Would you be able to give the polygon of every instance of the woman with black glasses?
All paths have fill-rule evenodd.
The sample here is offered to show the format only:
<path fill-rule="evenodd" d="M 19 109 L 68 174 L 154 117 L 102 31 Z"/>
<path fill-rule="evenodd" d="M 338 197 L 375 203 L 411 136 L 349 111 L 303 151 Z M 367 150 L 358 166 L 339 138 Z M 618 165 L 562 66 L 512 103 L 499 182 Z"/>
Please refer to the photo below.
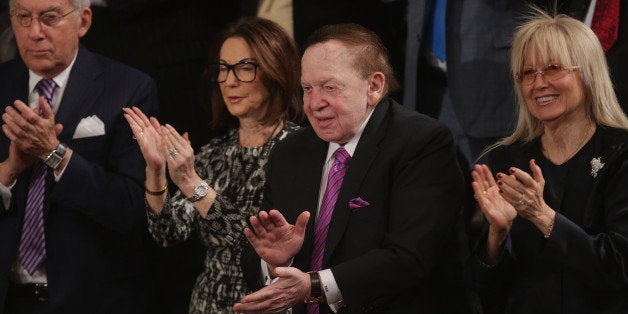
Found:
<path fill-rule="evenodd" d="M 247 293 L 240 266 L 241 250 L 246 241 L 243 231 L 250 216 L 257 214 L 262 200 L 262 188 L 265 182 L 265 165 L 272 147 L 299 127 L 295 123 L 301 119 L 299 59 L 296 45 L 277 24 L 265 19 L 247 18 L 235 22 L 224 31 L 218 42 L 219 51 L 207 69 L 211 82 L 213 119 L 211 127 L 221 133 L 195 154 L 185 133 L 181 135 L 170 125 L 161 126 L 155 118 L 149 118 L 136 108 L 126 110 L 126 117 L 140 146 L 146 162 L 146 199 L 150 232 L 157 243 L 168 246 L 181 242 L 196 233 L 207 249 L 204 269 L 197 279 L 190 303 L 189 313 L 217 313 L 230 312 L 233 305 Z M 172 182 L 179 188 L 173 193 L 167 193 L 166 168 Z"/>
<path fill-rule="evenodd" d="M 614 92 L 604 53 L 596 35 L 583 23 L 563 15 L 551 16 L 539 10 L 535 11 L 515 34 L 512 48 L 511 69 L 514 77 L 519 110 L 517 126 L 513 133 L 490 148 L 486 157 L 496 177 L 486 164 L 476 165 L 472 174 L 475 196 L 488 222 L 486 231 L 479 245 L 474 265 L 476 286 L 486 313 L 628 313 L 628 119 L 621 109 Z"/>

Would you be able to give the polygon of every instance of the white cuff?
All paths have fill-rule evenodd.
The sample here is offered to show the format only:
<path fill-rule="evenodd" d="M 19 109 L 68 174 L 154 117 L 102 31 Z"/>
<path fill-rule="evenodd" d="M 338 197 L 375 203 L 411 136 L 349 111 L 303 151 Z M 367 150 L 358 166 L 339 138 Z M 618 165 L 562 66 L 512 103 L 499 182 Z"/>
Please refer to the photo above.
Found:
<path fill-rule="evenodd" d="M 334 313 L 336 313 L 340 308 L 344 306 L 342 303 L 343 299 L 332 272 L 330 269 L 320 270 L 319 274 L 327 302 Z"/>

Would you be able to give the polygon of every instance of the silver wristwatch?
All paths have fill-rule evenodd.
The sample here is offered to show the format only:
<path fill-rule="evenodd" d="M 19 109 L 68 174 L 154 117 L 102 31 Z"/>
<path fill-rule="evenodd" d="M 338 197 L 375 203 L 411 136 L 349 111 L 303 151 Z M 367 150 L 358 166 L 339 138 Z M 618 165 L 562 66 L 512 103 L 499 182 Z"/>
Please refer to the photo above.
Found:
<path fill-rule="evenodd" d="M 191 202 L 196 202 L 203 198 L 207 195 L 209 187 L 208 183 L 204 180 L 203 179 L 200 183 L 194 186 L 194 194 L 187 199 Z"/>
<path fill-rule="evenodd" d="M 57 147 L 48 155 L 44 162 L 44 164 L 45 164 L 54 170 L 56 170 L 62 162 L 65 155 L 66 151 L 67 148 L 65 144 L 61 143 L 59 143 Z"/>

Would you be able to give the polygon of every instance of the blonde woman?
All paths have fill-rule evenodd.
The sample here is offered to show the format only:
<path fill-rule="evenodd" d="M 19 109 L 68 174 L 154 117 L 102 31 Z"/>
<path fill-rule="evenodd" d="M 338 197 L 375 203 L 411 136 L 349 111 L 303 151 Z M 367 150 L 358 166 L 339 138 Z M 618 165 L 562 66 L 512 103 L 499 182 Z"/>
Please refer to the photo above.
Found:
<path fill-rule="evenodd" d="M 594 33 L 585 24 L 563 15 L 552 16 L 533 8 L 531 15 L 516 31 L 512 50 L 511 69 L 514 78 L 519 110 L 516 130 L 491 148 L 485 156 L 488 163 L 474 166 L 472 184 L 478 203 L 488 222 L 486 231 L 480 241 L 474 266 L 475 282 L 486 313 L 628 313 L 628 120 L 617 102 L 602 48 Z"/>

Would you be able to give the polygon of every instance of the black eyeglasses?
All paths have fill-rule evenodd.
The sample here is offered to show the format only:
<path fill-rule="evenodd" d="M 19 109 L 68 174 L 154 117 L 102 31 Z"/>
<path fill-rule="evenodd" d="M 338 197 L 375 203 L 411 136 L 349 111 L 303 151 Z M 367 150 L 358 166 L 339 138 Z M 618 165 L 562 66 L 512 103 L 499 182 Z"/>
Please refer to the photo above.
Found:
<path fill-rule="evenodd" d="M 550 81 L 554 81 L 564 77 L 570 72 L 580 67 L 576 66 L 566 66 L 559 64 L 551 64 L 544 67 L 543 70 L 529 69 L 525 69 L 521 71 L 521 73 L 516 75 L 516 78 L 520 81 L 522 85 L 531 85 L 535 82 L 537 75 L 543 75 L 544 79 Z"/>
<path fill-rule="evenodd" d="M 36 17 L 31 14 L 26 14 L 14 13 L 11 15 L 18 19 L 20 25 L 24 27 L 31 27 L 33 19 L 39 20 L 41 24 L 50 27 L 56 26 L 63 18 L 77 10 L 77 8 L 73 8 L 72 10 L 62 14 L 55 12 L 47 12 Z"/>
<path fill-rule="evenodd" d="M 256 71 L 259 66 L 259 64 L 255 62 L 247 61 L 242 61 L 235 64 L 231 65 L 225 63 L 215 64 L 209 66 L 209 71 L 210 79 L 214 82 L 222 83 L 226 81 L 230 71 L 233 71 L 236 79 L 242 82 L 251 82 L 255 80 L 256 76 Z"/>

